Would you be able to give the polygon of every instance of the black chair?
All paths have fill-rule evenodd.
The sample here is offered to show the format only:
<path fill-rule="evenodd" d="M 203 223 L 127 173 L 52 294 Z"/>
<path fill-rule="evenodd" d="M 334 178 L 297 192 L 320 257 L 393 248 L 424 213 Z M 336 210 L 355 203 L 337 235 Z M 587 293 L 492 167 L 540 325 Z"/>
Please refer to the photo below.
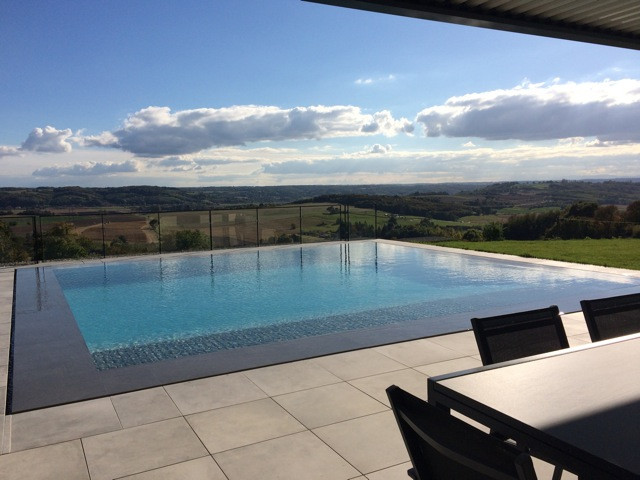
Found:
<path fill-rule="evenodd" d="M 640 332 L 640 293 L 590 300 L 583 300 L 580 302 L 592 342 L 598 341 L 639 332 Z"/>
<path fill-rule="evenodd" d="M 556 305 L 545 308 L 483 318 L 472 318 L 471 322 L 483 365 L 487 365 L 553 351 L 569 347 L 568 340 Z"/>
<path fill-rule="evenodd" d="M 488 365 L 501 362 L 549 352 L 570 347 L 557 306 L 553 305 L 547 308 L 531 310 L 483 318 L 472 318 L 471 322 L 483 365 Z M 553 480 L 560 480 L 562 473 L 561 467 L 555 467 L 553 476 Z M 509 439 L 499 432 L 492 430 L 491 435 L 501 440 Z"/>
<path fill-rule="evenodd" d="M 530 456 L 511 445 L 498 440 L 440 409 L 412 395 L 393 384 L 386 389 L 388 397 L 413 466 L 407 473 L 415 480 L 535 480 L 536 476 Z"/>

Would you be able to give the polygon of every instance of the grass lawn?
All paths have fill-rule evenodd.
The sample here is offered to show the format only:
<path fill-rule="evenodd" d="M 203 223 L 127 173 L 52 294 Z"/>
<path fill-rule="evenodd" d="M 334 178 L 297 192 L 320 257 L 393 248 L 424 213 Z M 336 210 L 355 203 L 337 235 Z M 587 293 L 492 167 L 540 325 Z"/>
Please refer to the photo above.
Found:
<path fill-rule="evenodd" d="M 474 242 L 454 241 L 437 243 L 442 246 L 487 252 L 508 254 L 532 258 L 546 259 L 611 267 L 640 270 L 640 239 L 600 239 L 566 240 L 512 241 Z"/>

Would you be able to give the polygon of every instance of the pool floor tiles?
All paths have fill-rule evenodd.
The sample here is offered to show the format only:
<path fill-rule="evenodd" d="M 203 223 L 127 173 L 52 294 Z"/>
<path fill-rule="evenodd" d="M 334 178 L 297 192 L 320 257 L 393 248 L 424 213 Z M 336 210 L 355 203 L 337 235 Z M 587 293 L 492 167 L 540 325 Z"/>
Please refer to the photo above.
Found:
<path fill-rule="evenodd" d="M 177 478 L 225 480 L 264 479 L 322 479 L 405 480 L 410 463 L 386 397 L 385 388 L 394 384 L 425 398 L 427 377 L 481 365 L 472 331 L 333 355 L 175 384 L 98 399 L 7 416 L 5 422 L 4 454 L 0 456 L 0 476 L 6 480 L 77 479 L 168 479 Z M 581 315 L 566 315 L 563 319 L 572 333 L 571 344 L 579 344 L 586 331 Z M 549 465 L 536 462 L 541 478 L 552 478 Z M 565 472 L 564 479 L 576 478 Z"/>

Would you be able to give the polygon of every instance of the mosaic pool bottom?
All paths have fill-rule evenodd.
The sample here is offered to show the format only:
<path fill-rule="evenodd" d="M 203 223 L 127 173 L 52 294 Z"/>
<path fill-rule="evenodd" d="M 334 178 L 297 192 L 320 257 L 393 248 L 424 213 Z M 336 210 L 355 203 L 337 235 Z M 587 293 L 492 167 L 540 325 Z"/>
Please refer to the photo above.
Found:
<path fill-rule="evenodd" d="M 162 341 L 98 351 L 91 353 L 94 363 L 99 370 L 118 368 L 176 358 L 233 349 L 293 340 L 303 338 L 332 334 L 354 330 L 379 327 L 398 323 L 399 317 L 407 321 L 418 320 L 425 307 L 434 312 L 434 304 L 387 308 L 358 314 L 348 314 L 238 330 L 167 341 Z M 447 330 L 465 328 L 456 322 L 443 327 Z M 452 313 L 450 308 L 446 310 Z"/>

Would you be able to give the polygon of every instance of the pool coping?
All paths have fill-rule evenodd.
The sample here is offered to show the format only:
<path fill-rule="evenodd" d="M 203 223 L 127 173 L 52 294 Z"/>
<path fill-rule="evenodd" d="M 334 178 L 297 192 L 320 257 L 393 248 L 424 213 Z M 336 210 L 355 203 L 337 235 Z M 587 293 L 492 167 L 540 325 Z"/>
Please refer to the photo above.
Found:
<path fill-rule="evenodd" d="M 47 269 L 54 266 L 77 266 L 79 262 L 57 262 L 39 266 L 15 269 L 15 290 L 47 288 L 33 297 L 35 304 L 24 303 L 29 299 L 14 295 L 14 305 L 7 413 L 15 413 L 211 376 L 304 359 L 470 329 L 468 313 L 446 316 L 448 324 L 453 324 L 455 328 L 443 328 L 439 321 L 445 317 L 439 317 L 377 327 L 215 352 L 101 371 L 97 370 L 54 275 L 47 275 Z M 537 264 L 625 276 L 640 279 L 640 272 L 559 262 L 534 260 L 502 255 L 482 254 L 483 257 Z M 577 294 L 572 298 L 545 299 L 545 305 L 556 304 L 566 311 L 573 311 L 584 294 Z M 420 248 L 433 248 L 443 251 L 443 247 L 413 244 L 405 242 L 378 241 Z M 83 262 L 81 264 L 131 260 L 127 257 Z M 523 309 L 540 307 L 542 302 L 533 302 L 529 305 L 519 305 Z M 456 254 L 475 254 L 479 253 L 444 248 Z M 213 252 L 194 252 L 185 255 L 209 255 Z M 215 252 L 222 254 L 238 252 L 234 249 Z M 31 271 L 36 274 L 35 281 L 27 277 Z M 632 285 L 627 290 L 637 291 L 638 285 Z M 474 312 L 481 316 L 496 312 Z M 299 246 L 260 248 L 299 248 Z M 138 261 L 150 257 L 132 257 Z M 55 323 L 51 322 L 52 313 L 56 319 Z M 16 322 L 16 312 L 21 320 Z"/>

